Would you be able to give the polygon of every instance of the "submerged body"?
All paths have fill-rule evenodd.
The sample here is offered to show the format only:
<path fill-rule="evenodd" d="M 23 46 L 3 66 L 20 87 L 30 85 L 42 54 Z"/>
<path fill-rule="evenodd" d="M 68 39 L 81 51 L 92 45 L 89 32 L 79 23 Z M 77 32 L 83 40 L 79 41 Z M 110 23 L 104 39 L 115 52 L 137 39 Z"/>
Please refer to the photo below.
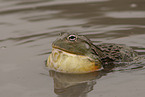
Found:
<path fill-rule="evenodd" d="M 110 43 L 106 43 L 98 45 L 94 45 L 89 39 L 84 36 L 79 35 L 72 33 L 65 33 L 59 38 L 55 41 L 53 42 L 52 47 L 53 48 L 52 52 L 49 57 L 46 65 L 51 69 L 59 72 L 70 73 L 86 73 L 96 71 L 103 69 L 109 69 L 113 68 L 120 62 L 129 62 L 133 61 L 134 57 L 138 56 L 137 55 L 137 53 L 132 50 L 133 49 L 124 45 L 114 44 Z"/>

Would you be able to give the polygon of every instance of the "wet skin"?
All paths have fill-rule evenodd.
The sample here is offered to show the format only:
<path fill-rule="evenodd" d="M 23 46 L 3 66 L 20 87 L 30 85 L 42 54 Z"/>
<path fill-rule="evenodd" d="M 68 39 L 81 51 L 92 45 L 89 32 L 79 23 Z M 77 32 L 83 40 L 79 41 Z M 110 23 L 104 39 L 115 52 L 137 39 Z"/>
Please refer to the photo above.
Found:
<path fill-rule="evenodd" d="M 86 73 L 96 71 L 103 69 L 111 69 L 118 65 L 117 64 L 117 63 L 130 62 L 137 56 L 137 53 L 133 51 L 133 49 L 127 46 L 123 45 L 116 44 L 110 43 L 105 43 L 97 45 L 94 45 L 87 37 L 73 33 L 64 33 L 64 34 L 60 36 L 57 40 L 52 43 L 52 48 L 53 48 L 52 52 L 49 57 L 47 61 L 47 65 L 50 69 L 61 72 L 70 73 Z"/>

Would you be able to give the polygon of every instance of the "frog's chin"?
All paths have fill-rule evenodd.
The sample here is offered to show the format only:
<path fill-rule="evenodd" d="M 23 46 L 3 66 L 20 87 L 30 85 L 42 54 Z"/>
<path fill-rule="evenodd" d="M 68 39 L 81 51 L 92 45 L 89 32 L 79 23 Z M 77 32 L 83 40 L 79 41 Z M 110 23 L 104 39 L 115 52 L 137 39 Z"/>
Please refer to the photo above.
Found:
<path fill-rule="evenodd" d="M 73 54 L 63 51 L 62 50 L 53 48 L 52 52 L 49 56 L 47 62 L 47 67 L 48 65 L 49 69 L 54 70 L 59 72 L 68 73 L 86 73 L 100 70 L 102 69 L 101 62 L 99 60 L 95 60 L 88 57 L 89 56 L 79 55 Z"/>

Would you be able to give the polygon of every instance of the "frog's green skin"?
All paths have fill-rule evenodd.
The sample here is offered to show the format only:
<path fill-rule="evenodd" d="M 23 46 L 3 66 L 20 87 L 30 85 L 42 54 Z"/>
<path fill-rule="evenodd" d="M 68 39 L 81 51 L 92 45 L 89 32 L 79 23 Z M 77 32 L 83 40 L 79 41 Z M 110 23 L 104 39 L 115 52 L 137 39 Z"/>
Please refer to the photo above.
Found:
<path fill-rule="evenodd" d="M 137 53 L 133 51 L 133 49 L 124 45 L 115 44 L 111 43 L 105 43 L 97 45 L 94 45 L 87 37 L 73 33 L 66 33 L 61 36 L 57 40 L 53 42 L 52 47 L 54 47 L 60 49 L 64 51 L 78 55 L 86 55 L 93 59 L 97 58 L 98 59 L 101 61 L 103 67 L 106 68 L 112 68 L 116 66 L 115 64 L 119 63 L 120 62 L 129 62 L 133 61 L 133 58 L 137 56 Z"/>

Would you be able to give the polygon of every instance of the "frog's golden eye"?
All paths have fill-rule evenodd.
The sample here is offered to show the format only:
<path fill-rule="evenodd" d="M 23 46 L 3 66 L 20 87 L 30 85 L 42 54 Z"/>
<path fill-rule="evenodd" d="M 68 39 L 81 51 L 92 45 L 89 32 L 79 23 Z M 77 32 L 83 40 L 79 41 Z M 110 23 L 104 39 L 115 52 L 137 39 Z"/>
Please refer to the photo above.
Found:
<path fill-rule="evenodd" d="M 77 39 L 76 35 L 69 35 L 68 38 L 68 40 L 73 41 L 75 41 Z"/>

